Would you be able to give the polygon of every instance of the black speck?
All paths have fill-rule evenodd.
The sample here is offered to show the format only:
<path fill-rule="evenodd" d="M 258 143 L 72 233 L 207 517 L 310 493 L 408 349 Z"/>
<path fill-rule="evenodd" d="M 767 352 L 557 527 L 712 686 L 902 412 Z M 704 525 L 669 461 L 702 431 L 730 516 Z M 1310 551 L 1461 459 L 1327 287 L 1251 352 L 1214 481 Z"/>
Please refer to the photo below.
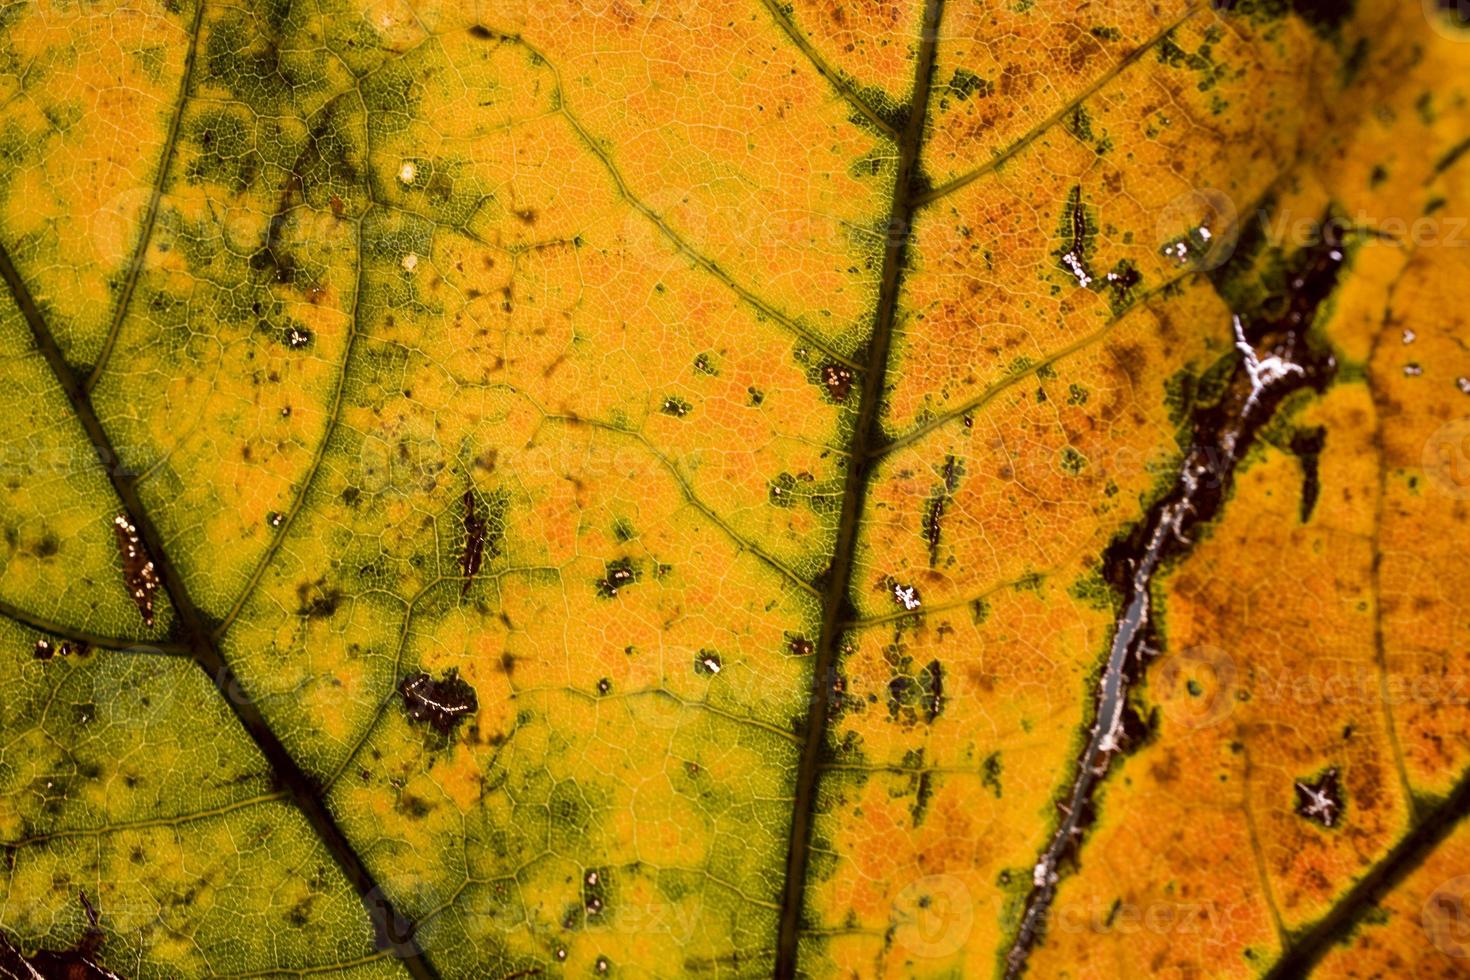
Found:
<path fill-rule="evenodd" d="M 1293 435 L 1290 445 L 1291 450 L 1299 459 L 1303 472 L 1303 482 L 1300 507 L 1300 520 L 1305 524 L 1310 518 L 1320 493 L 1319 460 L 1325 444 L 1326 430 L 1322 426 L 1313 429 L 1299 430 Z"/>

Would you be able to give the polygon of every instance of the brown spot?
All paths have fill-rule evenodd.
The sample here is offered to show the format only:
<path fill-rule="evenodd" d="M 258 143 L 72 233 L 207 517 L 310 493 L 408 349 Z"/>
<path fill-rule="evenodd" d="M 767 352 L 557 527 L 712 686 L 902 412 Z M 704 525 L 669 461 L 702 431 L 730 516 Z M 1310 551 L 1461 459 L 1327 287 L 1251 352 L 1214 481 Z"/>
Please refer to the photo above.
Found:
<path fill-rule="evenodd" d="M 125 515 L 118 515 L 113 522 L 123 568 L 125 584 L 146 625 L 151 627 L 154 622 L 154 595 L 161 583 L 154 563 L 149 556 L 136 527 Z"/>
<path fill-rule="evenodd" d="M 477 515 L 475 496 L 473 490 L 466 490 L 463 496 L 465 515 L 463 521 L 466 537 L 465 547 L 461 560 L 462 570 L 465 576 L 461 592 L 462 597 L 467 593 L 475 575 L 480 570 L 488 526 L 486 519 Z"/>
<path fill-rule="evenodd" d="M 821 373 L 822 382 L 832 400 L 840 404 L 846 400 L 850 392 L 854 377 L 853 372 L 847 367 L 836 364 L 827 364 L 822 366 Z"/>
<path fill-rule="evenodd" d="M 120 976 L 101 967 L 94 960 L 104 941 L 104 935 L 98 925 L 98 914 L 84 894 L 79 892 L 79 898 L 88 922 L 79 941 L 72 948 L 60 952 L 43 949 L 26 958 L 4 933 L 0 933 L 0 975 L 20 977 L 41 977 L 50 980 L 121 980 Z"/>
<path fill-rule="evenodd" d="M 1137 387 L 1141 384 L 1147 356 L 1141 346 L 1134 344 L 1116 343 L 1106 347 L 1106 352 L 1113 361 L 1115 366 L 1128 380 L 1132 386 Z"/>
<path fill-rule="evenodd" d="M 478 709 L 478 700 L 472 687 L 459 676 L 457 670 L 451 668 L 441 680 L 434 680 L 427 672 L 408 675 L 399 683 L 398 690 L 404 701 L 407 714 L 411 720 L 427 722 L 441 734 L 448 734 L 465 717 Z"/>
<path fill-rule="evenodd" d="M 1295 811 L 1297 815 L 1327 828 L 1333 827 L 1341 818 L 1343 803 L 1342 789 L 1337 768 L 1329 768 L 1313 781 L 1299 781 L 1295 783 L 1296 802 Z"/>
<path fill-rule="evenodd" d="M 1156 762 L 1150 766 L 1150 773 L 1156 781 L 1162 784 L 1170 784 L 1178 781 L 1181 773 L 1180 761 L 1176 752 L 1168 750 L 1162 762 Z"/>
<path fill-rule="evenodd" d="M 325 587 L 325 578 L 297 585 L 297 592 L 299 603 L 297 614 L 313 618 L 327 618 L 335 613 L 343 597 L 341 590 L 335 587 L 329 588 Z"/>
<path fill-rule="evenodd" d="M 412 794 L 404 792 L 397 802 L 397 809 L 412 819 L 422 819 L 432 810 L 431 805 L 425 800 Z"/>

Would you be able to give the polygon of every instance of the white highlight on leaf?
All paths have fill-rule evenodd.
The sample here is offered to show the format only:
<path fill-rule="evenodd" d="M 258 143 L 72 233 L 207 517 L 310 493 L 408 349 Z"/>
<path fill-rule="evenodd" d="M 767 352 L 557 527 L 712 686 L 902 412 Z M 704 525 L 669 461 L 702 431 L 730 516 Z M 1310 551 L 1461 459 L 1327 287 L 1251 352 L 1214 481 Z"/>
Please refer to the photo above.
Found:
<path fill-rule="evenodd" d="M 1252 391 L 1243 408 L 1243 413 L 1248 413 L 1265 390 L 1285 377 L 1292 375 L 1304 375 L 1304 369 L 1298 364 L 1286 360 L 1274 354 L 1263 359 L 1245 338 L 1243 323 L 1237 314 L 1233 319 L 1236 341 L 1235 346 L 1242 353 L 1246 370 L 1252 385 Z"/>
<path fill-rule="evenodd" d="M 1337 813 L 1337 804 L 1325 790 L 1320 790 L 1301 782 L 1296 782 L 1296 788 L 1302 795 L 1304 800 L 1303 815 L 1312 818 L 1318 819 L 1325 826 L 1330 827 L 1334 824 Z"/>
<path fill-rule="evenodd" d="M 1088 273 L 1075 253 L 1070 251 L 1062 257 L 1062 261 L 1072 272 L 1077 279 L 1081 287 L 1086 288 L 1093 282 L 1092 278 Z"/>

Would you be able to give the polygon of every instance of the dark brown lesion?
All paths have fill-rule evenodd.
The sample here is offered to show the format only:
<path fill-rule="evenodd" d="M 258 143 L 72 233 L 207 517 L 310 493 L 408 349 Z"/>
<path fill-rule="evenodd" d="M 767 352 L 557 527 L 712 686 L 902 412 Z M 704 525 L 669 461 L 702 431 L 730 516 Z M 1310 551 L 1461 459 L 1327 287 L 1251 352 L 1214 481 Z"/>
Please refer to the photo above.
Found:
<path fill-rule="evenodd" d="M 1290 444 L 1291 451 L 1299 460 L 1303 473 L 1303 481 L 1299 512 L 1300 519 L 1304 524 L 1310 519 L 1320 494 L 1320 457 L 1325 447 L 1326 429 L 1320 426 L 1313 428 L 1299 430 L 1293 434 Z"/>
<path fill-rule="evenodd" d="M 1082 189 L 1078 184 L 1070 192 L 1062 225 L 1063 246 L 1054 253 L 1063 271 L 1076 280 L 1077 284 L 1084 289 L 1093 287 L 1095 278 L 1086 264 L 1091 251 L 1090 228 L 1086 207 L 1082 197 Z"/>
<path fill-rule="evenodd" d="M 298 599 L 297 615 L 313 619 L 323 619 L 333 617 L 341 605 L 345 595 L 340 588 L 328 582 L 327 577 L 323 576 L 311 582 L 299 583 L 296 588 Z"/>
<path fill-rule="evenodd" d="M 623 558 L 606 563 L 604 577 L 597 582 L 597 593 L 604 598 L 612 598 L 618 595 L 621 590 L 637 581 L 637 573 L 630 559 Z"/>
<path fill-rule="evenodd" d="M 91 651 L 91 645 L 85 640 L 42 637 L 36 641 L 33 654 L 34 659 L 44 661 L 59 656 L 65 658 L 74 654 L 79 658 L 87 657 Z"/>
<path fill-rule="evenodd" d="M 466 490 L 462 498 L 465 509 L 463 525 L 466 536 L 464 550 L 461 557 L 461 566 L 464 579 L 461 591 L 462 596 L 467 593 L 475 576 L 481 568 L 488 529 L 488 520 L 477 513 L 476 497 L 473 490 Z"/>
<path fill-rule="evenodd" d="M 885 650 L 885 657 L 895 671 L 888 683 L 887 707 L 890 719 L 909 726 L 922 722 L 931 725 L 937 720 L 945 707 L 944 682 L 944 667 L 938 659 L 931 660 L 928 664 L 920 668 L 912 662 L 911 658 L 901 652 L 901 643 L 897 642 Z"/>
<path fill-rule="evenodd" d="M 475 691 L 458 673 L 456 669 L 451 668 L 438 680 L 423 672 L 408 675 L 399 683 L 398 690 L 403 699 L 408 717 L 413 721 L 426 722 L 441 734 L 449 734 L 466 717 L 478 710 L 478 701 Z"/>
<path fill-rule="evenodd" d="M 845 403 L 850 393 L 855 377 L 854 372 L 849 368 L 839 364 L 829 363 L 823 365 L 820 369 L 821 381 L 824 388 L 833 402 L 840 404 Z"/>
<path fill-rule="evenodd" d="M 1341 818 L 1344 806 L 1343 790 L 1338 769 L 1334 767 L 1325 770 L 1314 779 L 1298 781 L 1294 786 L 1296 798 L 1295 812 L 1301 817 L 1316 823 L 1325 828 L 1333 828 Z"/>
<path fill-rule="evenodd" d="M 89 923 L 78 943 L 69 949 L 61 951 L 41 949 L 29 956 L 24 955 L 8 935 L 0 931 L 0 977 L 17 980 L 123 980 L 119 975 L 99 965 L 95 960 L 106 938 L 100 927 L 98 913 L 84 893 L 79 893 L 79 899 Z"/>
<path fill-rule="evenodd" d="M 1319 227 L 1317 240 L 1289 259 L 1281 286 L 1252 310 L 1232 317 L 1235 362 L 1218 399 L 1195 410 L 1190 427 L 1190 442 L 1174 483 L 1157 499 L 1134 528 L 1116 540 L 1103 555 L 1103 577 L 1118 594 L 1120 614 L 1108 658 L 1098 682 L 1094 717 L 1085 748 L 1058 805 L 1060 822 L 1033 870 L 1033 884 L 1025 903 L 1023 917 L 1006 958 L 1005 977 L 1018 978 L 1025 970 L 1030 952 L 1042 935 L 1064 863 L 1076 863 L 1084 836 L 1096 817 L 1096 792 L 1116 756 L 1141 744 L 1148 737 L 1148 726 L 1129 706 L 1129 697 L 1160 648 L 1151 602 L 1157 572 L 1192 552 L 1195 531 L 1217 518 L 1229 496 L 1237 467 L 1284 400 L 1302 391 L 1322 392 L 1336 375 L 1337 361 L 1310 334 L 1319 309 L 1336 288 L 1347 256 L 1340 226 L 1328 216 Z M 1341 812 L 1338 806 L 1312 798 L 1318 811 L 1332 810 L 1332 820 Z"/>
<path fill-rule="evenodd" d="M 162 584 L 155 564 L 149 555 L 136 525 L 125 514 L 114 517 L 113 525 L 122 563 L 125 584 L 146 625 L 151 627 L 155 622 L 154 596 Z"/>
<path fill-rule="evenodd" d="M 929 550 L 929 563 L 931 568 L 937 565 L 943 517 L 948 503 L 957 487 L 960 474 L 958 459 L 952 454 L 947 456 L 942 472 L 942 485 L 932 493 L 924 517 L 923 526 L 925 537 Z"/>

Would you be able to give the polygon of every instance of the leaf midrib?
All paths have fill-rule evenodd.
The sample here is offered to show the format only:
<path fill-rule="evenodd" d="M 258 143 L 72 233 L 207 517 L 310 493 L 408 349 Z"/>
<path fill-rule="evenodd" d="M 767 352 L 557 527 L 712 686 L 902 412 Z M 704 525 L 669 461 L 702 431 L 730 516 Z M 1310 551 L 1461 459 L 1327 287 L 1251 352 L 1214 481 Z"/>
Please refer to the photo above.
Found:
<path fill-rule="evenodd" d="M 879 290 L 858 405 L 858 417 L 850 442 L 838 529 L 822 597 L 822 620 L 811 681 L 811 695 L 796 783 L 775 967 L 776 980 L 787 980 L 795 975 L 816 793 L 827 736 L 832 678 L 848 620 L 854 619 L 850 592 L 860 524 L 876 453 L 887 441 L 879 418 L 913 212 L 920 203 L 916 185 L 944 0 L 926 0 L 908 114 L 901 137 Z"/>

